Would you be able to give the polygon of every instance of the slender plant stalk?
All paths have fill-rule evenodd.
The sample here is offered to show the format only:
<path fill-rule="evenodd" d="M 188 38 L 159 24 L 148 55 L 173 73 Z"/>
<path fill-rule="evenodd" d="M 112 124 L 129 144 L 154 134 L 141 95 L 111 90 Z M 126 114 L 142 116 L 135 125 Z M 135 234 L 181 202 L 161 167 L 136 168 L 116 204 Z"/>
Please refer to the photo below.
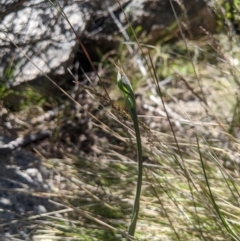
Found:
<path fill-rule="evenodd" d="M 131 221 L 128 232 L 129 235 L 134 236 L 138 215 L 140 203 L 140 199 L 142 183 L 143 164 L 142 149 L 141 139 L 139 127 L 137 114 L 136 107 L 136 103 L 134 94 L 133 89 L 129 80 L 123 71 L 120 67 L 116 66 L 118 70 L 117 82 L 118 84 L 119 89 L 123 92 L 128 110 L 132 119 L 134 125 L 137 144 L 137 150 L 138 172 L 138 178 L 136 191 L 134 203 L 132 210 Z"/>
<path fill-rule="evenodd" d="M 233 240 L 237 240 L 236 241 L 240 240 L 238 236 L 234 231 L 228 222 L 223 215 L 217 203 L 216 202 L 211 189 L 206 172 L 205 165 L 204 167 L 204 162 L 202 156 L 202 152 L 201 154 L 199 143 L 198 136 L 196 136 L 197 141 L 197 145 L 199 154 L 202 167 L 204 175 L 204 176 L 209 193 L 209 197 L 211 202 L 212 202 L 213 208 L 214 208 L 222 223 L 225 228 L 230 235 L 232 236 Z"/>

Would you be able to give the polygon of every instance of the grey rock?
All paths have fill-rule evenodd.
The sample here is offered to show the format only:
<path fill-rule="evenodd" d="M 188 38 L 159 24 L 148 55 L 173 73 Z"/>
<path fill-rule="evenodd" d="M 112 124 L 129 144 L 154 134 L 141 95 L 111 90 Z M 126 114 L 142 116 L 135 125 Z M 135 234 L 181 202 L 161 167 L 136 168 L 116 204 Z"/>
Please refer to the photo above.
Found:
<path fill-rule="evenodd" d="M 62 73 L 64 63 L 69 57 L 71 51 L 75 44 L 75 37 L 69 25 L 62 15 L 57 11 L 58 7 L 51 6 L 49 1 L 39 1 L 31 0 L 29 1 L 14 1 L 10 4 L 5 1 L 0 4 L 0 15 L 1 19 L 0 26 L 0 57 L 2 60 L 0 67 L 0 72 L 3 73 L 3 80 L 9 84 L 14 85 L 33 79 L 45 72 L 53 71 L 56 73 Z M 84 28 L 84 19 L 88 14 L 82 10 L 81 0 L 77 2 L 59 0 L 61 1 L 54 1 L 55 4 L 59 3 L 62 7 L 64 12 L 76 31 L 81 32 Z M 36 68 L 23 54 L 24 52 L 37 66 Z M 17 45 L 20 49 L 14 46 L 13 42 Z"/>
<path fill-rule="evenodd" d="M 56 186 L 55 175 L 60 175 L 51 170 L 47 170 L 42 164 L 40 159 L 30 152 L 22 150 L 9 153 L 8 155 L 0 155 L 0 240 L 14 240 L 12 235 L 16 235 L 23 240 L 30 240 L 29 235 L 34 227 L 37 225 L 38 221 L 35 220 L 27 221 L 28 217 L 48 212 L 49 211 L 59 210 L 59 207 L 49 202 L 49 197 L 38 195 L 34 195 L 34 193 L 49 192 L 53 190 L 49 187 L 55 188 Z M 6 136 L 0 135 L 0 139 L 2 144 L 9 142 L 10 138 Z"/>

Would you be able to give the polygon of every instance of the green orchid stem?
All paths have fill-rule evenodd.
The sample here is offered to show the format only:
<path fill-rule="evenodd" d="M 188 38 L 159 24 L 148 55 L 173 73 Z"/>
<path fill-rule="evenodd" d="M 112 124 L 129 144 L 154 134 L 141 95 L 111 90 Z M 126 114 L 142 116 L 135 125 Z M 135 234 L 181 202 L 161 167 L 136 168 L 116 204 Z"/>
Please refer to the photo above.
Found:
<path fill-rule="evenodd" d="M 138 215 L 140 203 L 140 199 L 142 183 L 143 168 L 142 148 L 141 138 L 138 121 L 136 110 L 135 108 L 133 111 L 132 109 L 132 117 L 131 115 L 134 124 L 135 130 L 136 139 L 137 143 L 137 150 L 138 170 L 138 178 L 136 191 L 134 203 L 132 211 L 131 222 L 130 226 L 129 227 L 128 234 L 134 236 L 136 226 Z"/>
<path fill-rule="evenodd" d="M 136 191 L 134 203 L 132 211 L 131 220 L 131 221 L 128 232 L 129 235 L 134 236 L 137 222 L 140 203 L 140 199 L 142 183 L 143 166 L 142 147 L 141 138 L 138 120 L 136 108 L 136 103 L 134 93 L 130 82 L 126 75 L 124 73 L 122 69 L 117 66 L 116 67 L 118 68 L 118 72 L 117 81 L 119 89 L 124 93 L 124 95 L 127 107 L 131 117 L 134 125 L 137 144 L 137 150 L 138 172 L 138 178 Z"/>

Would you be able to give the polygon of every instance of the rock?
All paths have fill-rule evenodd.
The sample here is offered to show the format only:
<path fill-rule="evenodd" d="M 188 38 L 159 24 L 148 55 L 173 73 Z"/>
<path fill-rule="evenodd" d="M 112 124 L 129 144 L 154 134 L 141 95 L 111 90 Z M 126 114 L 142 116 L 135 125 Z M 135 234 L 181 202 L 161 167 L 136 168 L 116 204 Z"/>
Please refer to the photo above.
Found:
<path fill-rule="evenodd" d="M 172 7 L 169 0 L 134 0 L 126 7 L 126 13 L 131 23 L 134 28 L 140 27 L 141 29 L 140 33 L 144 33 L 146 37 L 146 41 L 148 44 L 152 44 L 166 36 L 169 40 L 181 32 L 180 31 L 173 11 L 173 7 L 183 30 L 186 35 L 191 38 L 195 38 L 206 34 L 200 27 L 202 27 L 211 33 L 216 33 L 216 17 L 207 5 L 204 0 L 191 0 L 193 1 L 186 0 L 178 1 L 172 0 Z M 121 14 L 121 18 L 123 23 L 127 23 L 123 14 Z"/>
<path fill-rule="evenodd" d="M 0 49 L 1 47 L 0 57 L 2 60 L 0 66 L 0 72 L 3 72 L 2 80 L 9 85 L 17 85 L 23 82 L 34 79 L 39 75 L 43 75 L 42 72 L 60 74 L 64 72 L 64 64 L 68 59 L 71 52 L 76 42 L 76 38 L 67 21 L 61 15 L 54 6 L 51 6 L 49 2 L 43 2 L 31 0 L 29 1 L 15 1 L 10 4 L 0 3 L 0 15 L 1 19 L 0 28 Z M 88 14 L 81 2 L 75 3 L 71 1 L 65 1 L 58 1 L 73 27 L 78 32 L 83 31 L 88 18 Z M 25 53 L 37 66 L 35 66 L 22 54 Z M 20 49 L 19 49 L 11 42 L 13 41 Z"/>
<path fill-rule="evenodd" d="M 28 151 L 21 150 L 10 154 L 11 155 L 0 155 L 1 168 L 0 169 L 0 185 L 1 189 L 0 194 L 0 218 L 1 222 L 0 231 L 0 240 L 14 240 L 13 235 L 17 235 L 21 237 L 21 240 L 31 240 L 27 238 L 33 229 L 40 223 L 34 219 L 30 222 L 25 222 L 29 217 L 50 211 L 55 211 L 61 209 L 57 206 L 50 202 L 48 195 L 42 195 L 48 192 L 51 194 L 58 185 L 58 184 L 54 179 L 55 176 L 60 175 L 53 170 L 46 169 L 42 161 L 32 153 Z M 0 135 L 0 144 L 8 143 L 10 138 L 1 134 Z M 22 237 L 26 235 L 26 238 Z"/>

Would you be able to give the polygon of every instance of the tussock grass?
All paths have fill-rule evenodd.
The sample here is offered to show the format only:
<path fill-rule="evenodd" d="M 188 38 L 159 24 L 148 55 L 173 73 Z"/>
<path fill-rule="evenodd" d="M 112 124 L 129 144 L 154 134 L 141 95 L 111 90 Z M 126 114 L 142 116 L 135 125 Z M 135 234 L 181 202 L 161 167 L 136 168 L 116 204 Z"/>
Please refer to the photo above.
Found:
<path fill-rule="evenodd" d="M 134 59 L 130 57 L 126 45 L 122 46 L 120 59 L 123 63 L 123 69 L 134 87 L 134 92 L 142 97 L 136 98 L 143 152 L 143 180 L 139 214 L 134 240 L 240 240 L 239 140 L 239 83 L 238 58 L 240 50 L 236 43 L 239 38 L 235 35 L 229 38 L 225 35 L 208 36 L 203 41 L 190 41 L 185 38 L 174 45 L 168 44 L 161 46 L 157 45 L 150 48 L 136 44 L 147 55 L 142 60 L 148 71 L 146 76 L 141 75 L 133 63 Z M 127 234 L 137 178 L 137 171 L 134 126 L 124 104 L 119 105 L 119 95 L 115 96 L 115 83 L 117 70 L 113 64 L 117 59 L 111 58 L 105 68 L 103 64 L 99 85 L 80 86 L 98 109 L 97 113 L 87 110 L 92 119 L 92 128 L 95 138 L 91 153 L 85 153 L 80 150 L 69 152 L 63 150 L 61 158 L 43 158 L 46 166 L 53 169 L 66 179 L 55 193 L 63 214 L 59 215 L 54 212 L 46 214 L 33 235 L 34 240 L 120 240 L 131 239 Z M 103 87 L 104 69 L 107 76 L 111 76 L 113 84 L 109 89 Z M 81 104 L 74 100 L 74 105 L 79 105 L 81 110 Z M 31 219 L 39 219 L 39 215 Z"/>

